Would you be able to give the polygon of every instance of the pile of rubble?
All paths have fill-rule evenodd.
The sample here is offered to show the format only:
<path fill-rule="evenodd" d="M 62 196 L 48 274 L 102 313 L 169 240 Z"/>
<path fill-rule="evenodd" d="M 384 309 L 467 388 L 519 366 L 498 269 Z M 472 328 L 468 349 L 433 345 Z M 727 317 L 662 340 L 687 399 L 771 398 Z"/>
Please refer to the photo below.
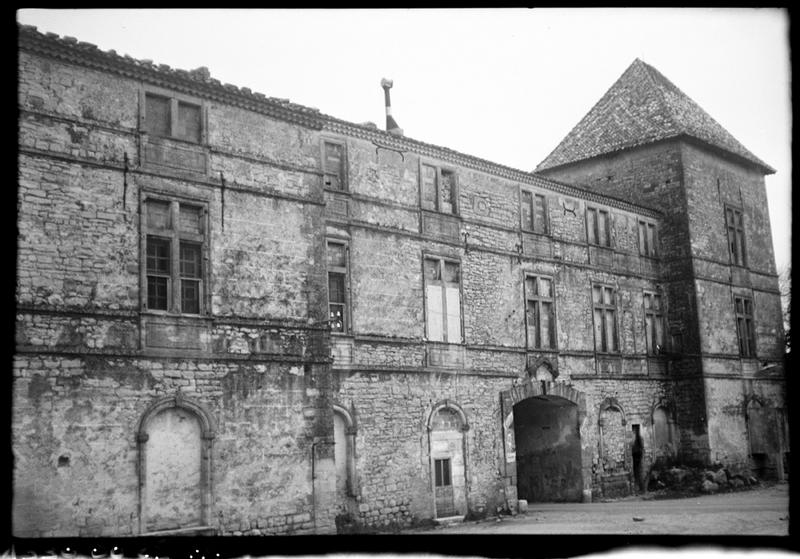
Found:
<path fill-rule="evenodd" d="M 648 480 L 648 491 L 661 494 L 665 497 L 672 497 L 676 494 L 693 494 L 698 492 L 708 494 L 744 488 L 756 485 L 760 485 L 760 481 L 752 475 L 741 473 L 731 473 L 728 469 L 721 466 L 700 466 L 675 465 L 664 467 L 655 467 L 651 470 Z"/>

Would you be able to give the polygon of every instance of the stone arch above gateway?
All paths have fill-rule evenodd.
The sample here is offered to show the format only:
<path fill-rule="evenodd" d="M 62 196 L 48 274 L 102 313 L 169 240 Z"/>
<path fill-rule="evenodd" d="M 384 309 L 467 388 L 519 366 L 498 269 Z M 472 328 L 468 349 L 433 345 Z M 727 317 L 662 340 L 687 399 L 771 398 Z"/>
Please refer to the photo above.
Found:
<path fill-rule="evenodd" d="M 507 390 L 500 392 L 501 399 L 503 406 L 504 415 L 511 413 L 514 405 L 526 399 L 537 396 L 555 396 L 563 398 L 572 402 L 578 406 L 578 420 L 580 424 L 586 416 L 586 399 L 583 393 L 562 382 L 537 381 L 531 377 L 512 386 Z"/>

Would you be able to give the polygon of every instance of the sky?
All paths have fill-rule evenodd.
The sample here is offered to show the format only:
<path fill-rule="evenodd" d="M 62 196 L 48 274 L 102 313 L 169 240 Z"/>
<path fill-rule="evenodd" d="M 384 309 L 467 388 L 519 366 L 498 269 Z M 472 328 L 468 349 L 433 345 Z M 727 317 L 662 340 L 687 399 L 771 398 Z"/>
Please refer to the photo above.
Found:
<path fill-rule="evenodd" d="M 17 21 L 137 58 L 188 70 L 204 66 L 220 81 L 315 108 L 328 115 L 360 124 L 369 121 L 385 128 L 384 102 L 381 77 L 395 81 L 391 92 L 393 116 L 407 136 L 529 172 L 550 153 L 637 57 L 653 66 L 702 107 L 749 150 L 778 171 L 765 179 L 778 270 L 791 264 L 791 97 L 788 11 L 774 8 L 502 9 L 259 10 L 154 10 L 102 9 L 58 10 L 24 9 L 17 12 Z"/>

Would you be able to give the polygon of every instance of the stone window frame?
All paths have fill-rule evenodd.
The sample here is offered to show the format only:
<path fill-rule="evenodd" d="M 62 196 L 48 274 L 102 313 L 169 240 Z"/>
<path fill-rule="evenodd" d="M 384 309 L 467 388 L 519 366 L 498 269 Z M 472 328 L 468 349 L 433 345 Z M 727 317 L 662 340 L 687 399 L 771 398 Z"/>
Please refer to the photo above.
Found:
<path fill-rule="evenodd" d="M 211 237 L 209 211 L 209 200 L 205 198 L 180 195 L 142 187 L 140 194 L 140 307 L 143 312 L 162 315 L 200 317 L 210 314 L 211 308 L 210 280 L 211 276 L 209 251 Z M 150 309 L 148 302 L 148 277 L 147 258 L 148 240 L 150 236 L 170 240 L 170 267 L 167 309 Z M 180 246 L 182 241 L 200 244 L 200 257 L 201 273 L 198 279 L 200 292 L 198 296 L 199 306 L 199 313 L 183 312 L 180 306 L 181 296 Z M 149 200 L 170 204 L 170 215 L 171 229 L 149 227 L 147 204 Z M 180 204 L 201 208 L 200 222 L 202 233 L 182 232 L 174 226 L 180 222 Z"/>
<path fill-rule="evenodd" d="M 658 243 L 659 245 L 658 227 L 655 222 L 640 218 L 638 219 L 637 234 L 639 249 L 639 255 L 655 259 L 659 256 Z M 653 234 L 647 234 L 651 232 Z"/>
<path fill-rule="evenodd" d="M 665 297 L 661 291 L 644 289 L 643 292 L 643 317 L 647 356 L 653 356 L 663 354 L 666 350 L 667 331 Z M 653 330 L 653 339 L 648 335 L 647 322 L 648 316 L 652 318 L 652 325 L 660 324 L 661 328 L 661 344 L 656 343 L 657 334 L 656 330 Z M 648 297 L 653 298 L 658 298 L 660 306 L 657 310 L 651 305 L 649 309 L 646 301 Z"/>
<path fill-rule="evenodd" d="M 444 165 L 420 158 L 418 174 L 419 181 L 419 207 L 423 210 L 445 215 L 460 216 L 460 211 L 459 197 L 460 193 L 460 182 L 458 178 L 457 168 L 449 165 Z M 436 198 L 436 202 L 433 208 L 424 207 L 424 169 L 426 166 L 435 169 L 436 173 L 436 181 L 435 186 Z M 451 198 L 452 212 L 443 211 L 440 206 L 441 202 L 442 175 L 446 173 L 452 176 L 453 184 L 453 190 L 451 194 Z"/>
<path fill-rule="evenodd" d="M 170 408 L 181 408 L 188 411 L 198 419 L 201 429 L 201 470 L 200 474 L 201 514 L 201 525 L 191 527 L 199 530 L 210 527 L 213 490 L 213 443 L 217 430 L 217 425 L 213 416 L 205 406 L 187 397 L 178 390 L 174 395 L 161 397 L 150 404 L 139 419 L 136 430 L 136 435 L 138 466 L 138 531 L 140 535 L 145 534 L 147 511 L 145 506 L 147 493 L 146 460 L 146 444 L 149 439 L 147 428 L 150 420 L 163 411 Z"/>
<path fill-rule="evenodd" d="M 349 193 L 349 164 L 346 138 L 338 138 L 325 135 L 320 138 L 320 161 L 322 176 L 323 189 L 330 192 L 345 193 Z M 342 156 L 340 164 L 339 175 L 338 173 L 341 188 L 334 188 L 328 185 L 325 177 L 334 173 L 327 173 L 327 146 L 328 144 L 341 146 L 342 150 Z"/>
<path fill-rule="evenodd" d="M 525 273 L 523 279 L 523 290 L 525 315 L 526 347 L 546 351 L 555 351 L 558 349 L 557 336 L 557 309 L 555 293 L 555 281 L 554 277 L 546 274 L 530 273 Z M 530 324 L 528 308 L 531 302 L 537 303 L 537 309 L 544 302 L 548 302 L 551 304 L 550 323 L 550 331 L 551 347 L 545 347 L 540 344 L 530 345 Z M 532 280 L 538 283 L 539 279 L 549 280 L 551 284 L 551 296 L 547 297 L 536 294 L 532 294 L 528 292 L 528 281 Z M 537 332 L 539 338 L 541 339 L 541 333 Z M 537 327 L 541 328 L 541 323 L 539 322 Z"/>
<path fill-rule="evenodd" d="M 326 237 L 325 245 L 326 249 L 325 263 L 326 261 L 326 295 L 328 303 L 329 326 L 333 335 L 350 335 L 352 332 L 352 313 L 350 261 L 350 244 L 348 238 L 332 237 Z M 343 304 L 344 308 L 343 319 L 344 325 L 341 331 L 333 330 L 334 322 L 330 312 L 330 273 L 344 274 L 344 296 L 345 300 Z M 344 248 L 345 267 L 329 267 L 327 261 L 327 251 L 330 244 L 342 245 Z"/>
<path fill-rule="evenodd" d="M 546 236 L 550 234 L 550 228 L 547 196 L 543 193 L 537 192 L 536 190 L 520 186 L 519 193 L 520 217 L 520 227 L 522 231 Z M 525 193 L 531 196 L 530 204 L 531 228 L 527 227 L 524 219 L 525 213 L 524 209 L 526 205 L 523 200 Z M 537 228 L 536 210 L 536 201 L 538 197 L 542 200 L 542 208 L 543 214 L 541 226 Z"/>
<path fill-rule="evenodd" d="M 184 94 L 168 89 L 151 85 L 145 85 L 140 89 L 139 118 L 139 132 L 150 136 L 193 145 L 206 146 L 208 142 L 208 103 L 201 98 Z M 152 135 L 147 129 L 147 95 L 169 99 L 171 111 L 170 126 L 170 135 L 164 136 Z M 174 132 L 178 118 L 177 108 L 181 103 L 198 107 L 200 114 L 200 138 L 197 142 L 176 136 Z"/>
<path fill-rule="evenodd" d="M 423 308 L 425 335 L 425 340 L 433 343 L 456 344 L 465 344 L 464 317 L 463 276 L 463 264 L 460 258 L 434 253 L 423 251 L 422 260 Z M 447 308 L 445 287 L 446 289 L 446 283 L 443 279 L 437 280 L 437 284 L 442 286 L 443 300 L 443 321 L 442 328 L 444 340 L 430 340 L 429 331 L 428 302 L 427 287 L 428 283 L 425 274 L 425 260 L 435 260 L 439 262 L 440 276 L 444 268 L 445 263 L 457 264 L 459 268 L 459 277 L 458 288 L 459 296 L 460 338 L 457 342 L 447 339 Z"/>
<path fill-rule="evenodd" d="M 591 284 L 590 298 L 592 306 L 592 320 L 594 344 L 594 351 L 596 354 L 611 355 L 617 355 L 621 354 L 621 348 L 619 340 L 619 310 L 617 306 L 618 298 L 618 287 L 609 283 L 599 282 L 592 281 Z M 614 328 L 614 334 L 612 338 L 614 345 L 613 350 L 609 351 L 607 345 L 607 334 L 606 336 L 608 322 L 605 318 L 609 312 L 612 313 L 611 323 Z M 603 344 L 600 346 L 606 349 L 598 349 L 596 313 L 597 310 L 601 311 L 603 319 L 601 323 L 601 329 Z M 613 301 L 610 305 L 603 302 L 606 289 L 610 289 L 613 297 Z M 594 301 L 594 293 L 596 288 L 601 288 L 601 299 L 599 303 Z"/>
<path fill-rule="evenodd" d="M 724 204 L 724 221 L 727 238 L 729 260 L 731 265 L 742 267 L 747 267 L 747 256 L 746 239 L 743 208 L 728 204 Z M 732 224 L 728 218 L 732 216 Z"/>
<path fill-rule="evenodd" d="M 756 332 L 754 299 L 751 294 L 748 295 L 732 293 L 734 316 L 739 349 L 738 353 L 741 358 L 757 358 Z M 742 326 L 745 326 L 745 332 L 742 331 Z M 741 307 L 738 305 L 741 301 Z"/>
<path fill-rule="evenodd" d="M 587 244 L 605 248 L 613 248 L 613 245 L 611 232 L 613 224 L 613 215 L 609 209 L 605 209 L 597 206 L 587 206 L 585 213 L 585 220 Z M 605 221 L 606 225 L 604 242 L 599 242 L 600 238 L 600 234 L 599 219 L 600 215 L 605 215 Z M 595 216 L 594 221 L 594 228 L 590 228 L 590 222 L 589 215 L 594 212 Z M 589 234 L 591 230 L 592 235 Z"/>

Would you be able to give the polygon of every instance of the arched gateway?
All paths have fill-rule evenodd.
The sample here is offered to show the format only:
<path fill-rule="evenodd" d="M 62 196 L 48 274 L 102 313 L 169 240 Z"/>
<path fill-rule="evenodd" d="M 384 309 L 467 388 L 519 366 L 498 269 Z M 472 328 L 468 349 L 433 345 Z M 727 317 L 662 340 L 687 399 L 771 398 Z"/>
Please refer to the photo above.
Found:
<path fill-rule="evenodd" d="M 585 495 L 590 495 L 591 465 L 583 456 L 580 427 L 586 415 L 585 396 L 580 392 L 561 383 L 528 379 L 500 393 L 505 446 L 506 475 L 511 477 L 511 486 L 516 485 L 517 497 L 533 502 L 582 501 Z"/>

